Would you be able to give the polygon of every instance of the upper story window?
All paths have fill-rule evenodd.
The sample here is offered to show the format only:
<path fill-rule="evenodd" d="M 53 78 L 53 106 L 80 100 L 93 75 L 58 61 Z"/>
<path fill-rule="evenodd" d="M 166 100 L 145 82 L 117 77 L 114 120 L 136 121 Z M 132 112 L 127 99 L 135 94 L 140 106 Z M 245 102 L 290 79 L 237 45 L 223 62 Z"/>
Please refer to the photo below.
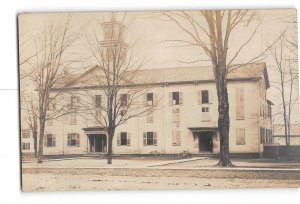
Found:
<path fill-rule="evenodd" d="M 128 102 L 128 95 L 126 94 L 121 94 L 121 98 L 120 99 L 121 101 L 120 102 L 121 106 L 127 106 Z"/>
<path fill-rule="evenodd" d="M 172 92 L 172 104 L 175 105 L 179 105 L 179 92 Z"/>
<path fill-rule="evenodd" d="M 147 109 L 146 118 L 146 122 L 149 123 L 153 123 L 154 121 L 154 113 L 153 115 L 154 110 L 152 108 L 148 108 L 150 109 Z"/>
<path fill-rule="evenodd" d="M 48 102 L 46 106 L 46 109 L 49 110 L 56 110 L 56 104 L 54 98 L 48 98 Z"/>
<path fill-rule="evenodd" d="M 70 101 L 70 108 L 73 109 L 77 108 L 80 98 L 77 96 L 71 96 Z"/>
<path fill-rule="evenodd" d="M 178 107 L 174 107 L 172 110 L 172 121 L 175 122 L 180 122 L 180 108 Z"/>
<path fill-rule="evenodd" d="M 181 92 L 171 92 L 169 96 L 169 105 L 183 105 L 183 93 Z"/>
<path fill-rule="evenodd" d="M 22 143 L 22 150 L 30 150 L 30 143 Z"/>
<path fill-rule="evenodd" d="M 245 119 L 245 107 L 244 92 L 244 88 L 242 87 L 237 87 L 236 90 L 236 119 Z"/>
<path fill-rule="evenodd" d="M 148 106 L 152 106 L 153 104 L 153 93 L 147 93 L 147 104 Z"/>
<path fill-rule="evenodd" d="M 69 124 L 72 125 L 76 125 L 77 123 L 77 116 L 76 112 L 73 112 L 69 114 Z"/>
<path fill-rule="evenodd" d="M 205 112 L 209 112 L 209 107 L 202 107 L 202 112 L 204 113 Z"/>
<path fill-rule="evenodd" d="M 22 131 L 22 138 L 30 138 L 30 132 L 28 131 Z"/>
<path fill-rule="evenodd" d="M 201 96 L 202 102 L 201 100 L 202 104 L 210 103 L 209 102 L 209 91 L 207 90 L 202 90 L 201 92 Z"/>
<path fill-rule="evenodd" d="M 95 108 L 100 108 L 101 106 L 101 95 L 95 95 Z"/>

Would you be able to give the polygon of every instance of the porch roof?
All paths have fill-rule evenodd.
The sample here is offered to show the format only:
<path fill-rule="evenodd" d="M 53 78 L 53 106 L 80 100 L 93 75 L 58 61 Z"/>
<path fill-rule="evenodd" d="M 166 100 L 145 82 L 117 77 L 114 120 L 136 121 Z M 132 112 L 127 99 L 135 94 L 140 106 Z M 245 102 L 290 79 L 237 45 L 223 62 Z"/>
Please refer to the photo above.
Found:
<path fill-rule="evenodd" d="M 86 134 L 103 134 L 105 133 L 105 129 L 104 127 L 96 126 L 94 127 L 90 127 L 82 128 Z"/>
<path fill-rule="evenodd" d="M 188 127 L 188 129 L 194 133 L 202 132 L 213 131 L 217 131 L 218 129 L 218 127 Z"/>

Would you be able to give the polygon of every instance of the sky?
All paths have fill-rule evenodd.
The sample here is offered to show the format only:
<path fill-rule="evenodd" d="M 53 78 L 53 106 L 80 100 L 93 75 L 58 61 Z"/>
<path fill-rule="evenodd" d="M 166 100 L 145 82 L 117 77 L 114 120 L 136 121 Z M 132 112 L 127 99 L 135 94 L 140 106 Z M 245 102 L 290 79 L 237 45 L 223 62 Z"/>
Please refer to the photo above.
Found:
<path fill-rule="evenodd" d="M 141 61 L 143 65 L 143 69 L 209 65 L 211 64 L 204 52 L 198 47 L 178 47 L 178 43 L 173 40 L 185 40 L 190 41 L 189 36 L 184 32 L 172 21 L 168 21 L 162 16 L 160 12 L 126 12 L 125 24 L 130 24 L 125 40 L 129 44 L 135 43 L 132 51 L 135 60 Z M 33 53 L 34 49 L 34 41 L 40 34 L 50 21 L 61 23 L 65 21 L 67 17 L 71 15 L 71 21 L 72 31 L 78 33 L 78 39 L 71 47 L 70 52 L 77 53 L 72 55 L 75 58 L 85 58 L 82 62 L 73 64 L 70 70 L 75 73 L 82 72 L 91 67 L 96 63 L 89 52 L 86 37 L 95 33 L 99 34 L 99 40 L 103 37 L 99 24 L 111 18 L 111 12 L 90 12 L 88 13 L 74 13 L 70 14 L 56 13 L 25 13 L 20 15 L 18 19 L 19 27 L 20 58 L 25 59 Z M 249 24 L 245 23 L 239 27 L 233 32 L 229 41 L 228 59 L 232 58 L 241 45 L 251 36 L 255 27 L 259 24 L 257 31 L 249 43 L 242 50 L 234 63 L 245 63 L 264 52 L 268 46 L 272 44 L 285 29 L 288 36 L 292 36 L 297 34 L 294 27 L 285 21 L 296 15 L 296 10 L 292 9 L 283 9 L 279 10 L 255 10 L 253 20 Z M 267 91 L 268 98 L 275 104 L 274 113 L 282 110 L 281 103 L 279 99 L 279 93 L 275 86 L 279 78 L 273 58 L 267 53 L 263 56 L 259 58 L 266 63 L 272 88 Z M 294 123 L 299 121 L 299 102 L 294 107 L 294 114 L 292 118 Z M 124 12 L 116 14 L 117 20 L 121 21 L 124 16 Z M 203 19 L 195 17 L 204 26 L 206 25 Z M 26 65 L 20 67 L 21 71 L 30 68 Z M 191 14 L 197 16 L 199 11 L 195 11 Z M 294 96 L 298 99 L 298 90 Z M 202 37 L 205 39 L 203 32 Z M 296 87 L 300 86 L 297 83 Z"/>

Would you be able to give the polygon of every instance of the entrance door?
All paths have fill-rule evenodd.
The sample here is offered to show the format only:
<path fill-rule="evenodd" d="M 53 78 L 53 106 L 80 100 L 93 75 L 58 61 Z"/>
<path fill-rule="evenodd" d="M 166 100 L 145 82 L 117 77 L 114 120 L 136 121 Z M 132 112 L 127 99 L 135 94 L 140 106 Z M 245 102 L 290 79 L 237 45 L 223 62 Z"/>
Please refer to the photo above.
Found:
<path fill-rule="evenodd" d="M 96 135 L 89 135 L 90 152 L 106 152 L 106 136 L 104 135 L 98 135 L 94 134 Z"/>
<path fill-rule="evenodd" d="M 199 147 L 199 152 L 213 152 L 213 143 L 212 134 L 213 136 L 212 132 L 201 132 L 203 133 L 198 133 Z"/>

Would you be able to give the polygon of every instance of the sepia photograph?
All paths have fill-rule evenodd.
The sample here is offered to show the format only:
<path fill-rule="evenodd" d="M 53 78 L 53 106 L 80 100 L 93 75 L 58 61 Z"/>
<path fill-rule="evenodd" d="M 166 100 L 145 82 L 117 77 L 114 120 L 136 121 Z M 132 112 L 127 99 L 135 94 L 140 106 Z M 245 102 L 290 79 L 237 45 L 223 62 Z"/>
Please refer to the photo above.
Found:
<path fill-rule="evenodd" d="M 173 10 L 74 12 L 19 12 L 17 18 L 19 104 L 21 179 L 21 188 L 23 192 L 128 190 L 219 189 L 271 188 L 300 188 L 300 133 L 297 9 L 278 9 Z"/>

